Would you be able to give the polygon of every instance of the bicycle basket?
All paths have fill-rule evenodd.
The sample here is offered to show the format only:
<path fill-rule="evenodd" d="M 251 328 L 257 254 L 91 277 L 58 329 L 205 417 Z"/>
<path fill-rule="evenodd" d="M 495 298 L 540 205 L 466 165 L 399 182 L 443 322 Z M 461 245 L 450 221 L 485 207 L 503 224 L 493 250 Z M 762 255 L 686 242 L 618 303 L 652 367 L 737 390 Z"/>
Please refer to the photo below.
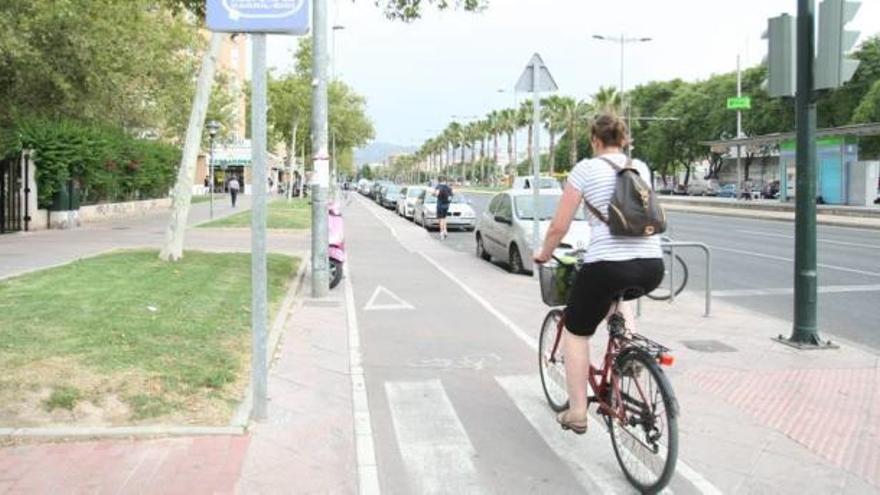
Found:
<path fill-rule="evenodd" d="M 569 290 L 573 284 L 576 271 L 576 267 L 574 263 L 555 263 L 551 262 L 539 266 L 539 278 L 542 298 L 543 302 L 549 306 L 561 306 L 567 304 Z"/>

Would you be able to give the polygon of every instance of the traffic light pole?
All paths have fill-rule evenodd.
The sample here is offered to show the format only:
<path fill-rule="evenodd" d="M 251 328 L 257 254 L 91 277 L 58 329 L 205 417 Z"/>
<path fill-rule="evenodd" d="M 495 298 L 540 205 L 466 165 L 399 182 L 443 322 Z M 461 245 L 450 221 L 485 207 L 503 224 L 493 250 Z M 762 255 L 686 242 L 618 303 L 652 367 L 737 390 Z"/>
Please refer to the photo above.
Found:
<path fill-rule="evenodd" d="M 798 0 L 797 34 L 796 113 L 797 142 L 796 155 L 796 213 L 794 303 L 794 324 L 791 336 L 787 339 L 780 336 L 777 341 L 803 349 L 819 349 L 832 347 L 830 343 L 820 342 L 817 326 L 817 284 L 816 205 L 817 168 L 816 159 L 816 102 L 813 76 L 814 52 L 814 0 Z"/>

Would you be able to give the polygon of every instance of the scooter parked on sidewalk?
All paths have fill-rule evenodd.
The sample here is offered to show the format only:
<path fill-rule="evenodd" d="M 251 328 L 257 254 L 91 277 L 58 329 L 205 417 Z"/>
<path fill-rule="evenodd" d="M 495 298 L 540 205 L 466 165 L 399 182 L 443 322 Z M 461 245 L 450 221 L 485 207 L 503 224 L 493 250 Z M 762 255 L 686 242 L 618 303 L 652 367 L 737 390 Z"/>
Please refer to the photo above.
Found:
<path fill-rule="evenodd" d="M 328 250 L 329 258 L 329 271 L 330 289 L 334 288 L 340 283 L 343 273 L 343 265 L 345 261 L 344 226 L 341 209 L 341 205 L 337 202 L 332 202 L 328 210 L 329 215 L 328 222 L 328 228 L 329 246 Z"/>

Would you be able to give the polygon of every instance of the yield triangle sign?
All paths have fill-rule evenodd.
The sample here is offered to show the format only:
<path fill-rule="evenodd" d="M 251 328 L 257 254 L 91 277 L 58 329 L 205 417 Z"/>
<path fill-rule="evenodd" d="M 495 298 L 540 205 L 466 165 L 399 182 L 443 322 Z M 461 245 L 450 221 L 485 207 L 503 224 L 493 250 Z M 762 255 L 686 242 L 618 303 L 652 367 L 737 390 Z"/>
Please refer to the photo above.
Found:
<path fill-rule="evenodd" d="M 410 310 L 415 308 L 401 298 L 382 286 L 377 286 L 374 292 L 364 308 L 365 311 L 384 310 Z"/>
<path fill-rule="evenodd" d="M 548 69 L 538 53 L 534 53 L 520 77 L 515 88 L 517 92 L 549 92 L 556 91 L 558 87 Z M 536 67 L 538 71 L 537 86 L 535 88 L 533 75 Z"/>

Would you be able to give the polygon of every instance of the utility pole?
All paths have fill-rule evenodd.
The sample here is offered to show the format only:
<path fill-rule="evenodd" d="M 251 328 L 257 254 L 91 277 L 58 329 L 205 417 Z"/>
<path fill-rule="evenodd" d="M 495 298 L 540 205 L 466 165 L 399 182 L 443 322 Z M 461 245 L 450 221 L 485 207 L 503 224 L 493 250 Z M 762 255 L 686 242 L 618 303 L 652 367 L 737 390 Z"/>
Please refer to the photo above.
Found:
<path fill-rule="evenodd" d="M 329 291 L 328 252 L 328 221 L 327 198 L 329 180 L 328 119 L 327 80 L 327 43 L 328 39 L 327 10 L 327 0 L 313 0 L 313 78 L 312 123 L 313 175 L 312 192 L 312 296 L 316 298 L 326 297 Z"/>
<path fill-rule="evenodd" d="M 266 231 L 267 161 L 266 157 L 267 141 L 267 107 L 266 33 L 254 33 L 252 40 L 253 44 L 252 77 L 252 112 L 251 119 L 252 131 L 253 181 L 251 254 L 252 258 L 252 371 L 253 393 L 253 417 L 258 420 L 266 419 L 267 414 L 267 278 Z"/>
<path fill-rule="evenodd" d="M 814 87 L 814 0 L 798 0 L 798 12 L 796 28 L 796 132 L 797 136 L 796 159 L 796 208 L 794 304 L 794 317 L 793 332 L 788 340 L 779 335 L 778 341 L 803 349 L 818 349 L 830 347 L 829 343 L 821 343 L 817 328 L 817 284 L 816 209 L 815 195 L 817 180 L 816 153 L 816 98 Z"/>
<path fill-rule="evenodd" d="M 744 177 L 741 160 L 741 146 L 738 142 L 737 147 L 737 190 L 742 191 Z M 742 98 L 741 72 L 740 56 L 738 53 L 737 58 L 737 98 Z M 737 131 L 736 135 L 737 139 L 742 139 L 742 111 L 738 109 L 737 112 Z"/>

